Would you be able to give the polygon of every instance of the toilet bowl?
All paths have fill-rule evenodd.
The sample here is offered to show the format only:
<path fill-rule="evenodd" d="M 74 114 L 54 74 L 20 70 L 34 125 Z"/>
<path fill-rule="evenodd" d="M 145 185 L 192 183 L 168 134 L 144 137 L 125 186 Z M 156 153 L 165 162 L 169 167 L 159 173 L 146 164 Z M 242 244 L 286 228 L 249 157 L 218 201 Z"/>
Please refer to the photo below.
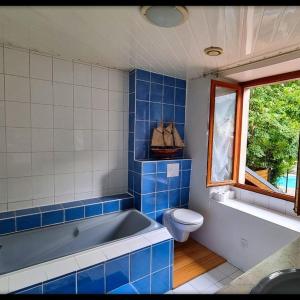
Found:
<path fill-rule="evenodd" d="M 166 210 L 163 216 L 163 225 L 167 227 L 168 230 L 175 240 L 179 242 L 183 242 L 187 240 L 189 236 L 190 232 L 196 231 L 203 223 L 204 219 L 202 215 L 196 212 L 189 209 L 177 208 Z"/>

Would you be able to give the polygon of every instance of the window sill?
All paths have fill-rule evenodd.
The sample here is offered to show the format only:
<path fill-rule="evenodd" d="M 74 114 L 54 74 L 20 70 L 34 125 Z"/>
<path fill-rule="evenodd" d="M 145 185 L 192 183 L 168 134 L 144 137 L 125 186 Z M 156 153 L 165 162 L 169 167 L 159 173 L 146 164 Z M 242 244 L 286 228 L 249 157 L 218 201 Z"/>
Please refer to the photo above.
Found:
<path fill-rule="evenodd" d="M 231 199 L 227 199 L 223 201 L 215 201 L 215 202 L 240 211 L 254 216 L 261 219 L 265 220 L 278 225 L 300 233 L 300 219 L 296 217 L 284 215 L 284 214 L 264 208 L 256 206 L 252 204 L 245 203 L 237 200 Z"/>

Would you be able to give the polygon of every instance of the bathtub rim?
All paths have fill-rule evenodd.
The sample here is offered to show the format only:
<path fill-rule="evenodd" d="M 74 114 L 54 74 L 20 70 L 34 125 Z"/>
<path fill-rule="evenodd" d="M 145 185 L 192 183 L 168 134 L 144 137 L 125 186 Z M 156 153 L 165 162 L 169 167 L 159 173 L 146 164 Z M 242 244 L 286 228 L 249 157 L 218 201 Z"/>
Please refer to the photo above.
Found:
<path fill-rule="evenodd" d="M 105 262 L 118 257 L 141 249 L 154 244 L 173 238 L 170 234 L 166 227 L 151 219 L 147 216 L 134 208 L 129 210 L 136 211 L 151 221 L 151 224 L 159 224 L 159 227 L 155 227 L 149 231 L 137 233 L 128 237 L 121 238 L 107 243 L 65 256 L 14 271 L 0 275 L 0 293 L 9 293 L 52 279 L 98 264 Z"/>

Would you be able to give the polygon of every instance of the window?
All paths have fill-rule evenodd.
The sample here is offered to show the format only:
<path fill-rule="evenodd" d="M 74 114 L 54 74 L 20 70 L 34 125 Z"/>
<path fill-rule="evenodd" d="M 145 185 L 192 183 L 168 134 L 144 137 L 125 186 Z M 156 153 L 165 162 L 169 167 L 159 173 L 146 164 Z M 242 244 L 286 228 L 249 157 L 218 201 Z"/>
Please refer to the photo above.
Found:
<path fill-rule="evenodd" d="M 300 215 L 300 203 L 298 206 L 299 192 L 299 148 L 300 126 L 300 79 L 300 72 L 292 72 L 242 83 L 236 84 L 212 80 L 211 87 L 207 174 L 207 186 L 214 186 L 230 184 L 245 189 L 290 201 L 295 202 L 295 211 Z"/>

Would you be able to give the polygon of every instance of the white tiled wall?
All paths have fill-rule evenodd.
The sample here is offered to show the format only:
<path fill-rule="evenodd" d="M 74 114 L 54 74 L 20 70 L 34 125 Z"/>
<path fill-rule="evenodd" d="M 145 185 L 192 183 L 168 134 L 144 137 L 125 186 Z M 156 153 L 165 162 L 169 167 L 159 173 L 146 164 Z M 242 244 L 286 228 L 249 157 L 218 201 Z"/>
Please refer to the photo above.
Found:
<path fill-rule="evenodd" d="M 128 126 L 128 73 L 120 71 L 56 58 L 21 49 L 0 46 L 0 211 L 31 207 L 113 194 L 127 191 L 127 148 Z"/>

